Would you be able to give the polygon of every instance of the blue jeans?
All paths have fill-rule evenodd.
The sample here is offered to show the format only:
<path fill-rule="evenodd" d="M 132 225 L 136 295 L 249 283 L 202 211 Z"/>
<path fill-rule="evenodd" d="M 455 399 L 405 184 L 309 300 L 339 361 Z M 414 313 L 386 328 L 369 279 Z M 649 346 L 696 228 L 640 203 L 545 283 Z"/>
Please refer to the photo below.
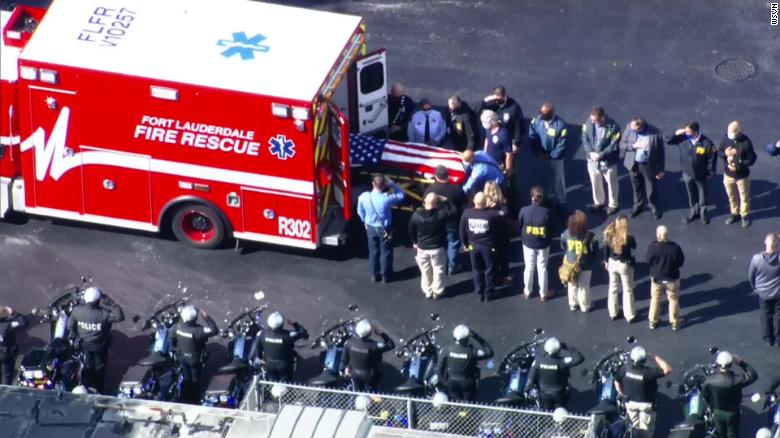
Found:
<path fill-rule="evenodd" d="M 367 226 L 367 233 L 369 260 L 369 267 L 373 276 L 377 277 L 381 275 L 387 277 L 393 273 L 393 251 L 391 239 L 383 239 L 384 232 L 384 228 L 378 227 Z"/>
<path fill-rule="evenodd" d="M 448 272 L 455 272 L 460 269 L 459 254 L 461 243 L 459 237 L 458 231 L 456 227 L 451 228 L 447 226 L 446 232 L 447 244 Z"/>

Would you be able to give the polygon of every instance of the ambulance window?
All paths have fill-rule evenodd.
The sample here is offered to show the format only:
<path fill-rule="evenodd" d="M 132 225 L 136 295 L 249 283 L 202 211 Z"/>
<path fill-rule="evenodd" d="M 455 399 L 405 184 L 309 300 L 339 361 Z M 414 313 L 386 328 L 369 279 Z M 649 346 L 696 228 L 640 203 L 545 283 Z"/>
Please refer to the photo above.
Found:
<path fill-rule="evenodd" d="M 360 71 L 360 92 L 365 95 L 373 92 L 384 86 L 384 65 L 380 61 L 363 67 Z"/>

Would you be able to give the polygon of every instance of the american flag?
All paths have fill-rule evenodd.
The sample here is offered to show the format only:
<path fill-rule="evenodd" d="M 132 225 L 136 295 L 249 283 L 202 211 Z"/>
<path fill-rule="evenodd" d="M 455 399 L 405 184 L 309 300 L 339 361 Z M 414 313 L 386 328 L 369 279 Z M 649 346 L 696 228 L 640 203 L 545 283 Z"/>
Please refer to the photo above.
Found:
<path fill-rule="evenodd" d="M 433 177 L 436 166 L 443 165 L 448 169 L 450 182 L 460 184 L 465 181 L 465 173 L 459 152 L 437 147 L 416 143 L 405 143 L 382 139 L 362 134 L 354 133 L 350 135 L 351 159 L 352 165 L 378 166 L 387 169 L 397 169 L 417 173 L 429 178 Z"/>

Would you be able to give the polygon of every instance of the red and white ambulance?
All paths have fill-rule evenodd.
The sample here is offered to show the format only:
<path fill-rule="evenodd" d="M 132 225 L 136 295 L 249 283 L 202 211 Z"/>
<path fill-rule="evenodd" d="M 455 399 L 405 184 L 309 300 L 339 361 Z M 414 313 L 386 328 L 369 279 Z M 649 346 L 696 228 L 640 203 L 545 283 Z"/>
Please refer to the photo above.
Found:
<path fill-rule="evenodd" d="M 383 128 L 387 121 L 384 51 L 366 56 L 364 21 L 359 17 L 242 0 L 55 0 L 48 10 L 19 6 L 11 13 L 3 13 L 0 84 L 0 217 L 15 212 L 156 232 L 171 230 L 177 238 L 197 247 L 215 247 L 227 237 L 312 249 L 342 243 L 344 226 L 352 215 L 349 149 L 350 123 L 362 133 Z"/>

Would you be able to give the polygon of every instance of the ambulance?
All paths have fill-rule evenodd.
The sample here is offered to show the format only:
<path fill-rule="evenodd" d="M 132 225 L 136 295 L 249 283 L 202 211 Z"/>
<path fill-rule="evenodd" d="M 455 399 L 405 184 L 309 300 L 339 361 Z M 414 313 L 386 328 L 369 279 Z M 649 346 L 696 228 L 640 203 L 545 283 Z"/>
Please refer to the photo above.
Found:
<path fill-rule="evenodd" d="M 385 51 L 366 54 L 365 22 L 359 17 L 243 0 L 55 0 L 47 10 L 21 5 L 9 13 L 3 11 L 0 84 L 0 217 L 20 213 L 153 232 L 169 232 L 194 247 L 214 248 L 229 237 L 308 249 L 345 243 L 345 225 L 352 217 L 349 132 L 373 132 L 387 127 Z"/>

